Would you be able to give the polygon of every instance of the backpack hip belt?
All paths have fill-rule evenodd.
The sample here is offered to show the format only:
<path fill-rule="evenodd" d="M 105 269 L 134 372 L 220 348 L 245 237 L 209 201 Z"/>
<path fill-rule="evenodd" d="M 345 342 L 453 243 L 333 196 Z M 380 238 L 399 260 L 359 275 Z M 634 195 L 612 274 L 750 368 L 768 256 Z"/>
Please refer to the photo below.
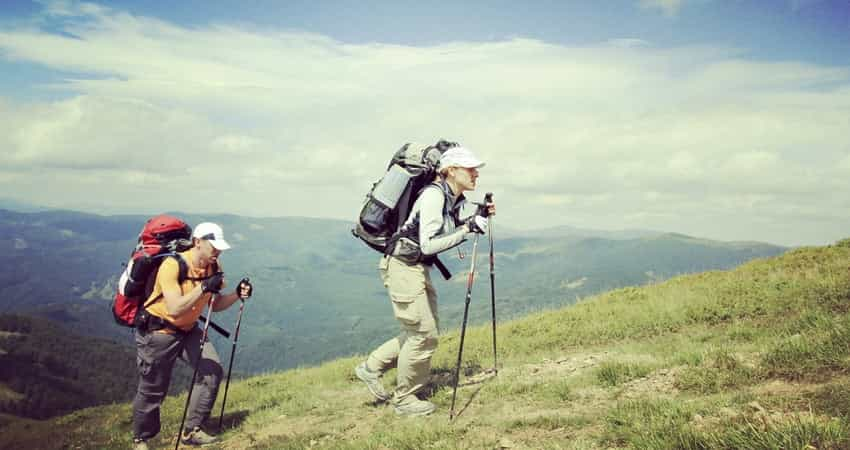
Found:
<path fill-rule="evenodd" d="M 178 327 L 169 321 L 160 317 L 151 314 L 146 310 L 145 310 L 137 315 L 135 326 L 142 334 L 158 331 L 163 329 L 172 330 L 176 335 L 184 336 L 190 333 Z"/>

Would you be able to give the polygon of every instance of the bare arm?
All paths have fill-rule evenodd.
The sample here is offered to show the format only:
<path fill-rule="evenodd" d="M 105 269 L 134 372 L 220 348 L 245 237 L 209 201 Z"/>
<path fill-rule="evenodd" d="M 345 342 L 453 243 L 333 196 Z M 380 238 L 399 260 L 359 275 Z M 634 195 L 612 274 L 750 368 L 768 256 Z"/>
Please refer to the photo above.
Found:
<path fill-rule="evenodd" d="M 219 294 L 215 302 L 213 307 L 213 311 L 218 312 L 226 309 L 233 305 L 239 298 L 239 297 L 235 291 L 228 294 Z"/>
<path fill-rule="evenodd" d="M 191 308 L 203 293 L 201 285 L 196 286 L 184 295 L 178 282 L 179 266 L 178 262 L 172 258 L 168 258 L 161 264 L 157 278 L 162 290 L 165 307 L 169 315 L 176 316 L 183 314 Z"/>
<path fill-rule="evenodd" d="M 202 288 L 203 284 L 199 284 L 184 295 L 178 281 L 179 266 L 177 262 L 172 259 L 168 259 L 161 264 L 159 278 L 167 313 L 172 316 L 177 316 L 185 313 L 190 310 L 204 293 Z M 237 293 L 233 292 L 228 294 L 217 294 L 213 307 L 213 311 L 217 312 L 229 308 L 238 298 Z"/>

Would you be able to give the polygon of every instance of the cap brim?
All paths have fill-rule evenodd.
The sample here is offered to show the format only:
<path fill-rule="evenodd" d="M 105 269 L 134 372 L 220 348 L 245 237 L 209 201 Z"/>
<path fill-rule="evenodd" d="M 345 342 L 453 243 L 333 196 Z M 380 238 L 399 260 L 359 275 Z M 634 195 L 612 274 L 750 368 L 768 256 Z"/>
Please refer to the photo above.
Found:
<path fill-rule="evenodd" d="M 221 239 L 222 240 L 208 240 L 213 247 L 221 251 L 230 249 L 231 247 L 225 240 Z"/>

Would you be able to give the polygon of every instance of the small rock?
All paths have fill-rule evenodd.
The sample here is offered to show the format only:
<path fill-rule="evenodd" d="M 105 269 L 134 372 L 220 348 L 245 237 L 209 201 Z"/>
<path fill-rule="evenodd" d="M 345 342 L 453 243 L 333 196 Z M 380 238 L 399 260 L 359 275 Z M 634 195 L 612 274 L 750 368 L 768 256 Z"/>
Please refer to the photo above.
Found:
<path fill-rule="evenodd" d="M 506 438 L 502 438 L 499 442 L 499 449 L 507 449 L 512 448 L 515 446 L 513 442 Z"/>

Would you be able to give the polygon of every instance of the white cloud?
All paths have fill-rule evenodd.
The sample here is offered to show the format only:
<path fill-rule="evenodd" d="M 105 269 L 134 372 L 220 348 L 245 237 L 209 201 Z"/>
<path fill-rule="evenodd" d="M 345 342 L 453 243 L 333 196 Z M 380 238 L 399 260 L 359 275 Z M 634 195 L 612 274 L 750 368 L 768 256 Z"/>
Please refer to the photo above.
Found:
<path fill-rule="evenodd" d="M 172 172 L 190 163 L 193 154 L 205 151 L 199 139 L 213 131 L 205 118 L 177 110 L 168 110 L 141 100 L 81 95 L 70 99 L 46 104 L 20 105 L 0 104 L 0 147 L 7 149 L 0 157 L 0 162 L 9 167 L 53 167 L 71 169 L 129 169 Z"/>
<path fill-rule="evenodd" d="M 254 149 L 258 148 L 261 144 L 259 140 L 250 136 L 231 134 L 216 136 L 210 144 L 210 148 L 214 151 L 224 153 L 229 153 L 235 155 L 243 155 L 251 153 Z"/>
<path fill-rule="evenodd" d="M 561 206 L 568 205 L 574 203 L 574 199 L 569 195 L 561 195 L 543 194 L 539 194 L 534 200 L 538 203 L 543 205 L 554 206 Z"/>
<path fill-rule="evenodd" d="M 758 176 L 766 171 L 774 170 L 782 166 L 781 165 L 776 154 L 764 151 L 752 151 L 732 155 L 728 162 L 730 173 L 742 176 Z"/>
<path fill-rule="evenodd" d="M 846 171 L 850 172 L 850 153 L 848 153 L 845 157 L 840 160 L 838 164 L 838 167 L 845 170 Z"/>
<path fill-rule="evenodd" d="M 378 44 L 354 45 L 311 34 L 258 31 L 232 25 L 186 28 L 149 18 L 70 3 L 54 6 L 74 38 L 28 28 L 0 30 L 0 55 L 77 74 L 50 87 L 68 98 L 50 102 L 0 102 L 0 187 L 33 202 L 105 211 L 152 210 L 223 211 L 254 215 L 305 215 L 354 218 L 366 190 L 381 173 L 392 153 L 405 141 L 432 142 L 442 137 L 465 142 L 489 164 L 481 173 L 481 191 L 496 191 L 501 219 L 513 226 L 570 224 L 598 228 L 656 228 L 729 239 L 766 239 L 781 242 L 827 242 L 846 235 L 848 216 L 833 217 L 850 196 L 847 156 L 850 131 L 850 69 L 794 62 L 773 63 L 749 60 L 740 49 L 697 47 L 666 49 L 632 44 L 567 47 L 526 39 L 487 43 L 456 42 L 425 47 Z M 675 11 L 680 2 L 644 2 Z M 175 195 L 174 179 L 184 188 Z"/>

